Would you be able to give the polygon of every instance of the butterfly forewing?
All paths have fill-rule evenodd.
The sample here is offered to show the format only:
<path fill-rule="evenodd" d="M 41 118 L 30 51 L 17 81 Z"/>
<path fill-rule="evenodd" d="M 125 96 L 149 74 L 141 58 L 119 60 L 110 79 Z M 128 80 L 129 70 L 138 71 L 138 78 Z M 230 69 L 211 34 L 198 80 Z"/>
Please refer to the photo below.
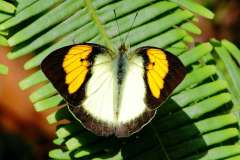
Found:
<path fill-rule="evenodd" d="M 86 44 L 73 45 L 62 48 L 55 51 L 46 57 L 43 61 L 41 65 L 42 70 L 47 77 L 53 85 L 57 90 L 70 105 L 75 106 L 80 105 L 81 101 L 85 98 L 85 85 L 91 76 L 91 70 L 94 60 L 97 55 L 106 54 L 109 58 L 108 60 L 104 60 L 100 63 L 108 63 L 111 58 L 109 54 L 110 50 L 102 46 L 94 44 L 90 44 L 86 43 Z"/>
<path fill-rule="evenodd" d="M 155 109 L 161 105 L 171 94 L 172 92 L 177 86 L 184 78 L 186 74 L 186 70 L 184 66 L 180 60 L 174 55 L 170 53 L 169 52 L 159 48 L 148 46 L 144 47 L 142 47 L 136 50 L 136 54 L 143 57 L 144 61 L 145 72 L 144 77 L 146 85 L 146 89 L 147 95 L 145 99 L 146 104 L 147 104 L 150 109 Z"/>

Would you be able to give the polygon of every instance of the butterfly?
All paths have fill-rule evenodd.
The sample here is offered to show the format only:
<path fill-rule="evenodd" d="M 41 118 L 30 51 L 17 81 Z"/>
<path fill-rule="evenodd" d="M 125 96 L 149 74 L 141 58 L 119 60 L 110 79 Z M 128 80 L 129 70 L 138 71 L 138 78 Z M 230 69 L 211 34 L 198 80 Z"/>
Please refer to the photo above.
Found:
<path fill-rule="evenodd" d="M 181 61 L 174 55 L 160 48 L 148 46 L 141 47 L 129 53 L 125 45 L 120 46 L 116 55 L 113 50 L 98 44 L 88 43 L 81 43 L 68 46 L 58 49 L 53 52 L 46 57 L 41 64 L 41 68 L 43 72 L 67 103 L 69 110 L 76 119 L 79 120 L 84 127 L 99 136 L 107 136 L 114 135 L 118 137 L 127 137 L 139 131 L 152 120 L 156 113 L 156 109 L 169 97 L 176 86 L 184 79 L 186 72 L 185 68 Z"/>

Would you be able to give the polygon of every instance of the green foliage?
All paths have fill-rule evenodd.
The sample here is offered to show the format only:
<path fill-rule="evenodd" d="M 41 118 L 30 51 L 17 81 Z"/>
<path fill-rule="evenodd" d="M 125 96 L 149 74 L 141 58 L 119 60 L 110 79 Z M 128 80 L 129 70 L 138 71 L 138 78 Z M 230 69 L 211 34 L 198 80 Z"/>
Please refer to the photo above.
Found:
<path fill-rule="evenodd" d="M 14 5 L 6 1 L 2 0 L 0 0 L 0 23 L 12 17 L 12 15 L 15 11 L 15 9 L 16 9 Z M 8 46 L 7 37 L 8 35 L 8 31 L 6 30 L 0 30 L 0 45 L 3 46 Z M 8 72 L 8 67 L 2 64 L 0 64 L 0 74 L 7 74 Z"/>
<path fill-rule="evenodd" d="M 0 64 L 0 74 L 5 74 L 5 76 L 8 72 L 8 67 L 2 64 Z"/>
<path fill-rule="evenodd" d="M 15 11 L 16 7 L 15 9 L 15 6 L 10 3 L 3 0 L 0 0 L 0 23 L 12 17 L 12 15 Z M 8 46 L 7 40 L 6 35 L 7 37 L 8 33 L 6 30 L 2 29 L 1 28 L 0 35 L 0 45 L 4 46 Z"/>
<path fill-rule="evenodd" d="M 123 139 L 98 137 L 87 131 L 70 115 L 62 99 L 40 70 L 20 82 L 20 87 L 25 90 L 40 83 L 44 85 L 32 93 L 30 99 L 38 112 L 59 106 L 57 111 L 50 114 L 47 118 L 50 124 L 58 122 L 59 125 L 56 132 L 57 138 L 52 142 L 58 145 L 56 149 L 50 151 L 49 156 L 55 159 L 92 159 L 96 160 L 107 159 L 121 160 L 126 159 L 149 159 L 153 160 L 166 159 L 183 159 L 190 160 L 199 159 L 203 160 L 218 159 L 238 159 L 240 154 L 238 125 L 239 121 L 240 72 L 239 68 L 240 60 L 240 50 L 227 40 L 219 41 L 215 40 L 197 45 L 193 48 L 189 48 L 187 44 L 194 42 L 193 34 L 201 34 L 201 30 L 195 25 L 198 20 L 194 13 L 209 18 L 213 18 L 214 14 L 202 6 L 191 0 L 158 0 L 135 0 L 133 4 L 131 0 L 116 1 L 112 0 L 54 0 L 50 1 L 42 0 L 18 0 L 17 14 L 13 17 L 0 24 L 0 29 L 4 30 L 11 29 L 12 33 L 8 40 L 9 45 L 13 47 L 12 51 L 7 55 L 11 60 L 34 52 L 35 56 L 24 64 L 25 69 L 38 68 L 42 60 L 55 49 L 74 43 L 92 42 L 106 45 L 110 48 L 114 49 L 119 45 L 120 39 L 126 36 L 131 27 L 131 22 L 138 11 L 138 16 L 134 24 L 127 42 L 133 49 L 145 45 L 155 46 L 165 48 L 179 57 L 186 67 L 188 71 L 186 78 L 175 90 L 171 98 L 159 108 L 158 113 L 154 120 L 140 132 L 129 138 Z M 119 24 L 119 32 L 118 34 L 115 18 Z M 117 17 L 112 13 L 115 8 Z M 61 124 L 61 120 L 67 120 L 67 122 Z"/>

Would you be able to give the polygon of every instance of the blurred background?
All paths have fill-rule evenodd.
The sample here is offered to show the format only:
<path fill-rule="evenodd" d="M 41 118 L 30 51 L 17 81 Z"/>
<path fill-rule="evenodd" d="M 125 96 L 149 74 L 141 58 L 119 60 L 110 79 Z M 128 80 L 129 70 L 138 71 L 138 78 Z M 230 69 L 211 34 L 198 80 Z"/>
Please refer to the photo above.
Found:
<path fill-rule="evenodd" d="M 199 3 L 201 3 L 215 13 L 215 17 L 214 20 L 208 20 L 201 18 L 200 21 L 200 27 L 202 30 L 202 35 L 196 39 L 198 40 L 196 41 L 200 42 L 209 40 L 209 38 L 214 37 L 217 39 L 222 39 L 224 38 L 229 40 L 233 42 L 237 45 L 239 46 L 240 44 L 240 5 L 239 0 L 198 0 Z"/>
<path fill-rule="evenodd" d="M 25 71 L 22 66 L 26 60 L 31 57 L 26 57 L 11 61 L 7 60 L 5 56 L 9 49 L 5 47 L 0 47 L 0 62 L 7 65 L 9 68 L 9 75 L 5 76 L 0 76 L 0 160 L 5 159 L 13 159 L 22 160 L 35 159 L 37 160 L 48 159 L 48 150 L 54 147 L 51 140 L 54 138 L 55 130 L 55 125 L 48 125 L 48 124 L 45 118 L 51 111 L 38 113 L 34 110 L 31 103 L 28 98 L 32 90 L 21 91 L 18 86 L 18 82 L 35 71 Z M 239 0 L 197 0 L 215 13 L 215 19 L 210 21 L 202 18 L 200 20 L 200 27 L 204 33 L 201 36 L 197 37 L 197 42 L 201 42 L 209 40 L 212 37 L 219 39 L 225 38 L 240 46 L 240 5 Z"/>

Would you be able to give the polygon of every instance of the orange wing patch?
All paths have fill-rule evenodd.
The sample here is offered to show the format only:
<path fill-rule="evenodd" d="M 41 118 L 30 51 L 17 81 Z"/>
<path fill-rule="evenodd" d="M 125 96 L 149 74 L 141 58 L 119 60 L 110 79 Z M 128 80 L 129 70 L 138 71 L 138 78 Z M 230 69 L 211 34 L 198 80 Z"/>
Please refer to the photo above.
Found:
<path fill-rule="evenodd" d="M 62 67 L 63 67 L 66 74 L 65 81 L 66 84 L 68 84 L 68 90 L 69 94 L 72 94 L 76 92 L 80 87 L 84 81 L 88 72 L 89 63 L 87 59 L 90 54 L 92 51 L 92 47 L 88 45 L 77 45 L 73 47 L 72 47 L 65 56 L 63 62 Z"/>
<path fill-rule="evenodd" d="M 165 78 L 167 74 L 169 69 L 168 65 L 168 61 L 166 55 L 163 51 L 159 49 L 152 48 L 147 50 L 147 55 L 149 59 L 149 62 L 147 68 L 147 81 L 152 94 L 155 98 L 160 98 L 160 90 L 163 89 L 164 85 L 164 78 Z"/>

